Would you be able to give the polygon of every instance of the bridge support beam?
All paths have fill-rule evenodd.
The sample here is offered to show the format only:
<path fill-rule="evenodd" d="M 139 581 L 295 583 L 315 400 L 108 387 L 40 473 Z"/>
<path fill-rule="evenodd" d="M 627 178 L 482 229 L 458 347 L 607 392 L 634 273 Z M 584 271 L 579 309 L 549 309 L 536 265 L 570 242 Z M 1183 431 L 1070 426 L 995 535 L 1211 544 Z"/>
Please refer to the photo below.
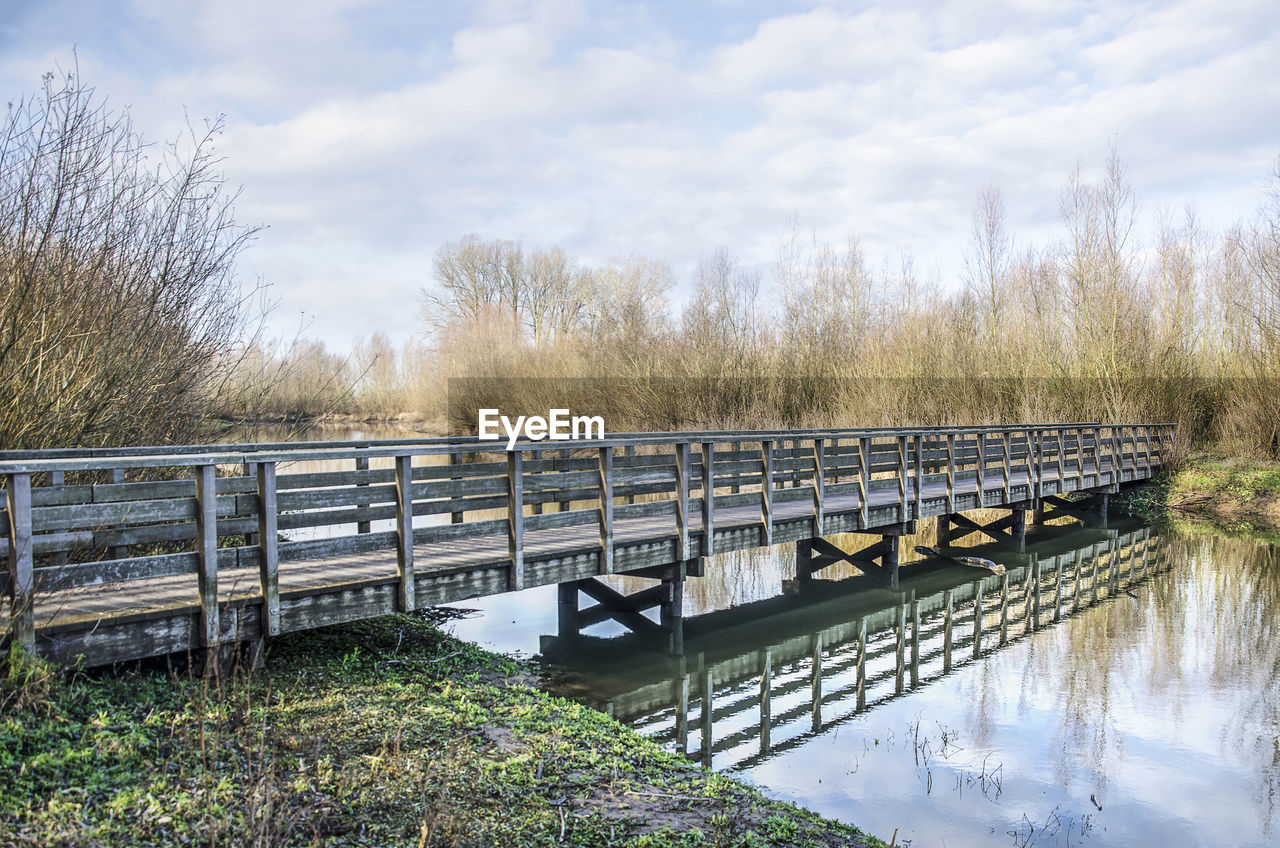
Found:
<path fill-rule="evenodd" d="M 1026 514 L 1032 502 L 1019 502 L 1009 506 L 1010 514 L 986 524 L 979 523 L 961 513 L 944 514 L 938 518 L 938 547 L 945 547 L 974 533 L 981 533 L 997 543 L 1008 546 L 1020 552 L 1025 552 Z"/>
<path fill-rule="evenodd" d="M 1110 485 L 1088 493 L 1088 497 L 1072 501 L 1059 496 L 1045 496 L 1042 500 L 1042 511 L 1052 507 L 1052 511 L 1045 512 L 1046 517 L 1051 518 L 1069 516 L 1086 523 L 1094 523 L 1100 518 L 1102 528 L 1106 530 L 1109 513 L 1109 496 L 1119 491 L 1118 485 Z"/>
<path fill-rule="evenodd" d="M 881 536 L 879 540 L 866 548 L 850 553 L 821 538 L 814 538 L 797 542 L 796 555 L 796 582 L 802 585 L 812 578 L 815 573 L 838 562 L 844 562 L 854 565 L 864 572 L 886 578 L 893 589 L 898 587 L 900 537 L 916 532 L 916 521 L 910 521 L 899 524 L 876 528 L 870 533 Z"/>
<path fill-rule="evenodd" d="M 686 564 L 680 563 L 664 567 L 658 584 L 627 596 L 597 579 L 591 578 L 558 584 L 558 635 L 562 638 L 571 638 L 579 635 L 581 630 L 607 620 L 615 621 L 634 633 L 661 641 L 664 651 L 679 655 L 683 650 L 683 592 Z M 659 623 L 654 622 L 641 613 L 654 608 L 659 610 Z M 580 594 L 591 598 L 595 603 L 584 609 L 580 605 Z"/>

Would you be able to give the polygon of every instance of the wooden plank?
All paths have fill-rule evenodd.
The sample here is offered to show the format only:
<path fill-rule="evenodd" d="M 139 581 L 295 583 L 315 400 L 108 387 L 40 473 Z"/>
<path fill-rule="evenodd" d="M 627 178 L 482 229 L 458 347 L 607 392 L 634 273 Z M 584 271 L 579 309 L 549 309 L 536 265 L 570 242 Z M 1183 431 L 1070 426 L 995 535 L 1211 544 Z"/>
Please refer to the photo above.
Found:
<path fill-rule="evenodd" d="M 897 454 L 897 465 L 895 469 L 897 475 L 898 491 L 899 515 L 901 520 L 907 520 L 904 513 L 906 501 L 906 488 L 908 473 L 908 456 L 907 435 L 898 435 Z"/>
<path fill-rule="evenodd" d="M 508 555 L 510 562 L 509 590 L 517 591 L 524 588 L 524 524 L 523 505 L 524 501 L 523 488 L 523 453 L 517 449 L 507 453 L 508 513 Z"/>
<path fill-rule="evenodd" d="M 711 556 L 714 552 L 715 514 L 715 482 L 714 478 L 715 456 L 715 442 L 702 442 L 701 452 L 703 469 L 702 484 L 703 497 L 702 502 L 703 550 L 703 556 Z"/>
<path fill-rule="evenodd" d="M 599 483 L 599 530 L 602 555 L 603 574 L 611 574 L 614 570 L 614 542 L 613 447 L 601 447 L 599 451 L 598 467 Z"/>
<path fill-rule="evenodd" d="M 620 506 L 615 506 L 615 518 L 619 521 L 636 518 L 647 518 L 663 516 L 675 516 L 677 512 L 677 502 L 673 499 L 637 503 Z"/>
<path fill-rule="evenodd" d="M 946 510 L 948 514 L 955 511 L 955 483 L 956 461 L 956 437 L 954 433 L 947 433 L 946 481 Z"/>
<path fill-rule="evenodd" d="M 598 503 L 595 508 L 573 510 L 566 512 L 524 515 L 524 528 L 526 533 L 544 530 L 566 528 L 590 524 L 599 524 L 600 518 L 600 509 Z M 526 492 L 525 501 L 527 505 L 530 499 Z"/>
<path fill-rule="evenodd" d="M 860 504 L 859 527 L 864 528 L 868 527 L 869 517 L 869 505 L 872 477 L 871 458 L 871 437 L 864 436 L 859 439 L 860 461 Z"/>
<path fill-rule="evenodd" d="M 761 511 L 763 530 L 763 545 L 768 546 L 773 546 L 773 519 L 774 455 L 775 443 L 771 440 L 762 440 L 761 445 L 762 471 L 761 478 Z"/>
<path fill-rule="evenodd" d="M 917 434 L 915 438 L 914 489 L 914 510 L 912 518 L 917 519 L 921 517 L 923 506 L 924 474 L 924 434 Z"/>
<path fill-rule="evenodd" d="M 216 465 L 201 465 L 196 468 L 196 539 L 198 600 L 200 612 L 200 644 L 207 648 L 215 648 L 220 640 L 217 566 L 218 562 L 217 541 L 218 536 L 216 506 Z"/>
<path fill-rule="evenodd" d="M 261 591 L 264 603 L 263 619 L 265 635 L 275 636 L 281 633 L 280 602 L 278 583 L 279 552 L 278 547 L 278 512 L 276 502 L 276 463 L 264 462 L 257 465 L 258 522 L 259 574 Z M 369 533 L 367 524 L 362 532 Z"/>
<path fill-rule="evenodd" d="M 1013 433 L 1006 431 L 1001 434 L 1002 464 L 1001 468 L 1004 494 L 1004 503 L 1012 502 L 1011 486 L 1012 466 L 1011 443 Z"/>
<path fill-rule="evenodd" d="M 465 509 L 457 509 L 450 512 L 450 521 L 454 524 L 460 524 L 464 522 L 465 518 Z M 448 462 L 451 467 L 462 465 L 463 455 L 459 452 L 452 452 L 448 454 Z"/>
<path fill-rule="evenodd" d="M 369 458 L 366 456 L 356 457 L 355 466 L 357 472 L 357 478 L 361 481 L 354 484 L 360 488 L 367 488 L 370 484 L 362 472 L 367 472 L 369 468 Z M 368 519 L 357 522 L 357 532 L 362 533 L 369 533 L 371 530 L 371 523 Z"/>
<path fill-rule="evenodd" d="M 691 471 L 690 466 L 691 445 L 685 441 L 675 444 L 676 454 L 676 546 L 678 559 L 683 562 L 690 558 L 689 508 L 689 496 Z"/>
<path fill-rule="evenodd" d="M 34 569 L 35 590 L 40 593 L 46 593 L 94 585 L 152 579 L 193 574 L 197 572 L 198 558 L 194 552 L 178 553 L 55 565 Z"/>
<path fill-rule="evenodd" d="M 409 612 L 416 609 L 414 561 L 412 455 L 403 455 L 395 457 L 396 494 L 396 514 L 395 521 L 398 587 L 397 596 L 397 609 L 402 612 Z"/>
<path fill-rule="evenodd" d="M 351 507 L 367 507 L 374 504 L 393 504 L 396 498 L 396 488 L 394 483 L 388 485 L 367 485 L 361 488 L 349 487 L 286 491 L 277 492 L 277 508 L 283 512 L 306 510 L 318 510 Z M 419 484 L 420 498 L 441 496 L 425 490 L 425 485 Z M 492 494 L 492 492 L 468 492 L 465 494 Z"/>
<path fill-rule="evenodd" d="M 633 467 L 636 454 L 636 445 L 628 445 L 625 449 L 624 458 L 622 462 L 624 468 L 629 470 Z M 635 495 L 630 493 L 627 497 L 627 505 L 634 505 L 635 501 Z"/>
<path fill-rule="evenodd" d="M 1032 448 L 1029 440 L 1028 461 L 1028 471 L 1033 481 L 1034 496 L 1038 499 L 1043 496 L 1043 431 L 1038 429 L 1028 431 L 1028 440 L 1034 439 L 1034 448 Z"/>
<path fill-rule="evenodd" d="M 8 566 L 9 586 L 9 629 L 12 640 L 26 649 L 31 650 L 35 645 L 34 609 L 34 555 L 32 541 L 31 475 L 27 473 L 15 473 L 6 476 L 6 501 L 9 535 Z"/>
<path fill-rule="evenodd" d="M 814 438 L 813 443 L 813 532 L 815 537 L 820 537 L 824 534 L 825 504 L 825 474 L 824 453 L 825 441 L 821 438 Z"/>
<path fill-rule="evenodd" d="M 507 518 L 480 521 L 470 521 L 464 524 L 454 524 L 415 528 L 414 533 L 415 545 L 431 544 L 492 536 L 504 536 L 507 532 L 509 523 Z M 552 516 L 543 516 L 545 520 Z"/>

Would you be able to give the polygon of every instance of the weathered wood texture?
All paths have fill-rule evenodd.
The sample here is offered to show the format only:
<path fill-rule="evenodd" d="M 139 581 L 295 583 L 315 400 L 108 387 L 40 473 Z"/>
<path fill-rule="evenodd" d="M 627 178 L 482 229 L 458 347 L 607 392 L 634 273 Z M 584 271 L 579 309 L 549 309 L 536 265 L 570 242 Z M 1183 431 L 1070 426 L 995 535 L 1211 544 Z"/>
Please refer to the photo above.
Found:
<path fill-rule="evenodd" d="M 73 452 L 56 450 L 46 457 L 0 453 L 0 474 L 7 489 L 0 554 L 8 561 L 2 631 L 62 660 L 81 652 L 90 664 L 216 645 L 226 637 L 224 608 L 252 607 L 231 638 L 252 638 L 538 585 L 682 563 L 715 553 L 847 532 L 869 532 L 928 516 L 1019 503 L 1074 491 L 1112 491 L 1122 483 L 1149 478 L 1162 464 L 1177 433 L 1172 425 L 1113 426 L 1075 424 L 977 428 L 638 434 L 570 444 L 553 453 L 544 442 L 521 442 L 510 452 L 474 440 L 255 446 Z M 335 459 L 339 471 L 297 471 L 297 462 Z M 137 638 L 125 641 L 106 631 L 126 626 Z"/>

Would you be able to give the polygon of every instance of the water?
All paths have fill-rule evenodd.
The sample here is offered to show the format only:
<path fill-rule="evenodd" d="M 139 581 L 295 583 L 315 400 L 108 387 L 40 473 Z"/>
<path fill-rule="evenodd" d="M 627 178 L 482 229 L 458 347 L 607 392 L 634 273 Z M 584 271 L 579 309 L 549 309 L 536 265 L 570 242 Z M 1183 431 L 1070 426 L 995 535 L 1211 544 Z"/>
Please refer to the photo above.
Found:
<path fill-rule="evenodd" d="M 1159 531 L 1130 522 L 1090 528 L 1066 522 L 1029 531 L 1029 557 L 985 551 L 1008 568 L 1008 594 L 1002 578 L 956 567 L 914 566 L 899 595 L 867 583 L 849 567 L 834 567 L 805 588 L 794 582 L 794 550 L 787 547 L 713 557 L 704 577 L 687 582 L 683 657 L 606 621 L 575 640 L 558 638 L 555 586 L 458 604 L 479 612 L 454 624 L 455 634 L 495 649 L 555 660 L 546 687 L 608 711 L 672 749 L 759 785 L 770 793 L 905 845 L 1278 845 L 1274 811 L 1280 778 L 1280 566 L 1272 544 L 1177 528 Z M 628 593 L 653 584 L 639 579 L 610 579 Z M 711 669 L 712 722 L 704 711 L 707 669 Z M 860 624 L 867 623 L 866 653 L 859 674 Z M 975 653 L 974 594 L 982 594 Z M 769 698 L 762 706 L 761 684 L 767 662 Z M 947 641 L 946 598 L 953 608 Z"/>
<path fill-rule="evenodd" d="M 685 656 L 676 658 L 608 623 L 571 642 L 556 638 L 556 594 L 550 587 L 463 604 L 481 612 L 455 625 L 457 635 L 506 652 L 545 653 L 562 665 L 547 687 L 608 711 L 673 749 L 765 787 L 772 794 L 857 825 L 899 845 L 1279 845 L 1274 819 L 1280 772 L 1280 566 L 1272 544 L 1125 524 L 1116 530 L 1044 528 L 1029 550 L 1040 564 L 1040 603 L 1035 600 L 1032 560 L 989 552 L 1009 568 L 1010 598 L 1004 602 L 1000 577 L 985 577 L 978 657 L 973 657 L 973 572 L 948 568 L 905 581 L 901 600 L 852 578 L 815 584 L 810 593 L 777 600 L 791 575 L 788 550 L 713 558 L 706 577 L 692 581 L 686 597 Z M 771 666 L 768 739 L 764 737 L 760 691 L 766 648 Z M 858 622 L 869 621 L 861 707 L 858 696 Z M 713 669 L 710 755 L 702 702 L 707 667 Z M 945 596 L 952 598 L 951 651 L 946 651 Z M 813 711 L 815 646 L 819 654 L 819 715 Z M 920 636 L 913 639 L 912 587 L 920 604 Z"/>

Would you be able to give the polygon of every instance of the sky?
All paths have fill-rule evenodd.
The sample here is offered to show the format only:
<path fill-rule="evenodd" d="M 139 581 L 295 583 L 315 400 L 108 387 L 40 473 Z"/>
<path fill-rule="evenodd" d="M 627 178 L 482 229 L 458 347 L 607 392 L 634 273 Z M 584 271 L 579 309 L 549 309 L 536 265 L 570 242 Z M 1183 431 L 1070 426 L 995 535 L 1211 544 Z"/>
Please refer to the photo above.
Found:
<path fill-rule="evenodd" d="M 978 193 L 989 183 L 1002 188 L 1016 245 L 1047 244 L 1059 235 L 1058 197 L 1072 168 L 1099 173 L 1111 145 L 1126 164 L 1147 222 L 1192 203 L 1208 226 L 1222 228 L 1253 214 L 1280 149 L 1280 4 L 1274 1 L 1096 2 L 1034 0 L 863 3 L 715 0 L 709 2 L 313 0 L 0 0 L 0 94 L 6 101 L 37 90 L 44 71 L 73 68 L 156 142 L 177 136 L 190 121 L 226 115 L 218 147 L 229 184 L 241 187 L 237 220 L 265 227 L 238 263 L 242 280 L 270 284 L 272 333 L 286 338 L 301 331 L 344 351 L 355 337 L 382 330 L 398 343 L 423 329 L 418 299 L 439 245 L 469 234 L 517 241 L 530 250 L 559 246 L 583 263 L 598 264 L 637 254 L 669 263 L 686 293 L 699 257 L 723 247 L 767 280 L 780 243 L 791 227 L 836 245 L 855 235 L 875 267 L 909 252 L 919 273 L 947 288 L 958 284 Z"/>

